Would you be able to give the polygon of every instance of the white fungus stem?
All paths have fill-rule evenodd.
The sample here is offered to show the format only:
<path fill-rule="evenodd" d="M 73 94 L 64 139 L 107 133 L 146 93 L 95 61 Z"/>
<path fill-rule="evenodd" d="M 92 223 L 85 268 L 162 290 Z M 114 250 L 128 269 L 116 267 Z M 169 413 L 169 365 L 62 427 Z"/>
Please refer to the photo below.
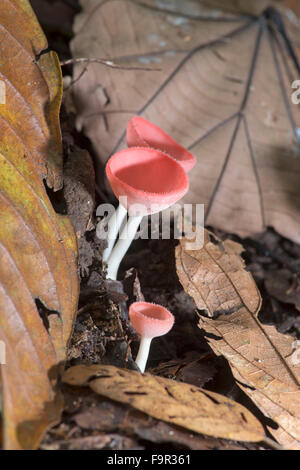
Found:
<path fill-rule="evenodd" d="M 119 239 L 115 245 L 107 261 L 107 278 L 114 280 L 116 280 L 119 266 L 129 247 L 131 243 L 134 238 L 143 216 L 130 216 L 127 223 L 120 234 Z"/>
<path fill-rule="evenodd" d="M 108 222 L 108 226 L 107 239 L 108 245 L 103 252 L 102 258 L 105 263 L 108 259 L 110 255 L 119 232 L 119 230 L 127 213 L 127 211 L 120 203 L 117 209 L 114 213 L 113 213 Z"/>
<path fill-rule="evenodd" d="M 152 339 L 152 338 L 142 336 L 141 339 L 138 354 L 135 361 L 142 373 L 144 373 L 149 354 L 150 347 Z"/>

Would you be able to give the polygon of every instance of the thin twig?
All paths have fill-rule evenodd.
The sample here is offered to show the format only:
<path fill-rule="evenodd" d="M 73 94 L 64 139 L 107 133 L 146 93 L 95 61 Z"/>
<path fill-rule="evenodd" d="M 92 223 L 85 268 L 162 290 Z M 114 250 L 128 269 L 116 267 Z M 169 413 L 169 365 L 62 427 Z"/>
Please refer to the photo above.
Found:
<path fill-rule="evenodd" d="M 111 68 L 123 70 L 131 70 L 152 71 L 161 71 L 161 69 L 157 68 L 144 67 L 132 66 L 122 66 L 117 64 L 110 60 L 107 60 L 99 58 L 72 58 L 74 59 L 70 59 L 59 62 L 61 66 L 77 64 L 82 63 L 99 63 L 99 64 L 107 66 Z"/>
<path fill-rule="evenodd" d="M 70 84 L 63 90 L 66 91 L 71 88 L 74 84 L 80 80 L 87 70 L 88 69 L 88 65 L 84 67 L 77 78 L 72 80 Z"/>

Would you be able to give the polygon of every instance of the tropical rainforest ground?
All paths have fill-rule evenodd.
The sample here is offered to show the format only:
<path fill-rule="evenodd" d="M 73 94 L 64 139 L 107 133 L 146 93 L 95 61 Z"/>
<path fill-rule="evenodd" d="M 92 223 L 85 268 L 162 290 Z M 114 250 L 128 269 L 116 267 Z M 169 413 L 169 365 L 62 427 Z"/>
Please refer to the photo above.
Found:
<path fill-rule="evenodd" d="M 95 183 L 94 164 L 96 157 L 93 145 L 84 133 L 75 129 L 76 109 L 70 104 L 72 88 L 72 65 L 63 66 L 65 90 L 61 111 L 61 122 L 65 163 L 64 190 L 57 192 L 47 191 L 56 210 L 69 215 L 79 236 L 79 270 L 81 282 L 79 309 L 69 349 L 67 366 L 79 364 L 101 363 L 124 367 L 135 368 L 133 360 L 137 351 L 137 336 L 128 322 L 126 303 L 144 298 L 148 301 L 162 304 L 176 316 L 175 326 L 166 339 L 155 339 L 147 368 L 154 374 L 195 385 L 226 396 L 244 405 L 265 425 L 276 427 L 276 423 L 265 417 L 244 392 L 237 386 L 226 359 L 215 355 L 208 345 L 203 330 L 190 326 L 197 323 L 198 313 L 194 301 L 184 290 L 176 274 L 174 247 L 179 242 L 175 240 L 140 240 L 134 243 L 122 263 L 119 278 L 125 280 L 107 282 L 102 270 L 101 255 L 105 244 L 96 238 L 95 227 L 97 221 L 95 210 L 90 214 L 89 201 L 95 201 L 94 208 L 104 202 L 115 202 L 105 187 Z M 64 411 L 60 422 L 48 432 L 40 445 L 42 449 L 268 449 L 267 445 L 226 440 L 197 434 L 153 418 L 119 403 L 100 396 L 88 388 L 64 385 Z M 209 227 L 221 240 L 230 239 L 243 245 L 246 269 L 251 272 L 262 296 L 262 306 L 258 317 L 263 324 L 274 325 L 279 332 L 300 338 L 300 246 L 277 233 L 271 228 L 257 235 L 244 238 Z M 69 59 L 71 55 L 69 44 L 73 36 L 72 26 L 75 15 L 81 10 L 76 0 L 30 0 L 48 40 L 49 47 L 57 52 L 61 61 Z"/>

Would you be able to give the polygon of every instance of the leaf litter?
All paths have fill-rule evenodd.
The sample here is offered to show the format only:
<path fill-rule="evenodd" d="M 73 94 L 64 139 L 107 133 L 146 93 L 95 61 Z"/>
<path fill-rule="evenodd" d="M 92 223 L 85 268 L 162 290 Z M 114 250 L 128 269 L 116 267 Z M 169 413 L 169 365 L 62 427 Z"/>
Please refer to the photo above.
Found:
<path fill-rule="evenodd" d="M 257 442 L 264 440 L 264 433 L 262 425 L 247 409 L 223 396 L 183 383 L 147 374 L 143 375 L 138 372 L 102 365 L 93 365 L 89 366 L 79 365 L 70 368 L 64 373 L 63 381 L 70 385 L 89 385 L 95 392 L 117 401 L 127 404 L 155 418 L 186 428 L 195 432 L 217 437 Z"/>
<path fill-rule="evenodd" d="M 261 306 L 261 298 L 251 274 L 245 270 L 245 265 L 240 255 L 243 250 L 242 246 L 230 240 L 220 241 L 206 230 L 203 248 L 196 251 L 185 251 L 185 239 L 181 240 L 176 250 L 177 273 L 184 288 L 194 299 L 199 310 L 206 312 L 207 317 L 200 315 L 198 326 L 208 335 L 208 341 L 213 350 L 226 358 L 239 385 L 265 413 L 280 426 L 277 430 L 269 429 L 279 442 L 289 448 L 300 449 L 300 362 L 294 360 L 294 337 L 279 333 L 274 326 L 264 325 L 256 318 Z"/>

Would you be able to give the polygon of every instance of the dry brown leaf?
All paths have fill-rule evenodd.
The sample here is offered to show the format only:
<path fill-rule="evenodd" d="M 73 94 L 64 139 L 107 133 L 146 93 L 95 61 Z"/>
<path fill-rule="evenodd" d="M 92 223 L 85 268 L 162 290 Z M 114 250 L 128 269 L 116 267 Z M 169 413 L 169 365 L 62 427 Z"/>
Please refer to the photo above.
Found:
<path fill-rule="evenodd" d="M 145 414 L 133 409 L 129 409 L 125 406 L 116 402 L 108 401 L 104 397 L 103 402 L 97 402 L 97 407 L 91 407 L 87 410 L 72 417 L 76 424 L 83 429 L 102 431 L 107 433 L 112 432 L 117 432 L 123 435 L 132 436 L 155 443 L 173 444 L 173 446 L 183 446 L 192 450 L 198 450 L 231 449 L 236 450 L 245 448 L 240 444 L 234 444 L 219 438 L 209 438 L 206 436 L 197 435 L 189 430 L 160 421 L 151 418 Z"/>
<path fill-rule="evenodd" d="M 37 446 L 46 428 L 60 418 L 61 402 L 55 388 L 57 377 L 57 364 L 65 360 L 66 346 L 70 336 L 77 306 L 78 286 L 76 263 L 76 239 L 69 220 L 56 214 L 47 196 L 42 179 L 46 178 L 48 185 L 56 189 L 61 186 L 61 141 L 58 117 L 62 90 L 60 68 L 55 53 L 45 53 L 36 61 L 37 57 L 48 46 L 45 38 L 27 0 L 2 0 L 0 7 L 0 50 L 1 56 L 0 79 L 5 85 L 5 103 L 0 105 L 0 330 L 0 339 L 6 346 L 6 363 L 1 366 L 0 384 L 3 420 L 3 448 L 8 449 L 31 449 Z M 36 304 L 37 299 L 40 303 L 40 313 L 44 308 L 44 317 L 40 314 Z"/>
<path fill-rule="evenodd" d="M 65 440 L 75 432 L 81 434 L 82 431 L 89 430 L 89 434 L 102 433 L 117 433 L 123 436 L 133 437 L 157 444 L 165 444 L 182 447 L 193 450 L 240 450 L 252 448 L 257 449 L 259 444 L 255 443 L 250 444 L 245 442 L 242 443 L 219 438 L 205 436 L 191 432 L 190 430 L 153 418 L 146 414 L 128 406 L 106 398 L 96 394 L 91 390 L 89 391 L 85 388 L 81 388 L 69 386 L 64 386 L 64 410 L 70 418 L 67 423 L 62 423 L 53 429 L 46 436 L 40 447 L 45 448 L 44 445 L 57 439 L 64 447 Z"/>
<path fill-rule="evenodd" d="M 264 432 L 260 423 L 246 408 L 221 395 L 183 383 L 160 377 L 147 374 L 143 375 L 138 372 L 104 365 L 94 365 L 88 366 L 80 365 L 69 368 L 64 374 L 63 381 L 70 385 L 89 385 L 93 391 L 116 401 L 127 404 L 153 417 L 205 435 L 219 437 L 236 440 L 257 442 L 264 439 Z"/>
<path fill-rule="evenodd" d="M 217 355 L 222 355 L 229 361 L 232 371 L 240 386 L 252 399 L 263 412 L 277 423 L 279 428 L 269 430 L 281 444 L 289 448 L 300 449 L 300 363 L 294 364 L 294 338 L 278 333 L 274 326 L 263 325 L 257 318 L 261 303 L 260 294 L 250 273 L 246 271 L 240 254 L 243 250 L 242 246 L 230 240 L 222 242 L 205 230 L 204 247 L 196 251 L 185 251 L 185 239 L 176 248 L 176 263 L 178 276 L 186 292 L 193 297 L 198 308 L 205 311 L 208 317 L 200 316 L 199 327 L 206 331 L 209 344 Z"/>
<path fill-rule="evenodd" d="M 120 65 L 151 65 L 162 68 L 161 72 L 131 71 L 118 71 L 90 63 L 87 72 L 75 84 L 73 90 L 78 113 L 78 126 L 82 127 L 92 142 L 100 161 L 105 162 L 109 155 L 125 145 L 125 131 L 128 120 L 134 115 L 140 115 L 160 126 L 195 154 L 199 163 L 190 174 L 190 190 L 183 201 L 190 203 L 205 203 L 206 223 L 243 236 L 258 232 L 272 225 L 280 234 L 300 242 L 300 187 L 298 183 L 300 168 L 299 149 L 300 108 L 291 101 L 293 80 L 299 79 L 300 69 L 287 53 L 285 40 L 275 24 L 280 24 L 280 18 L 271 10 L 256 19 L 245 15 L 261 12 L 264 7 L 275 3 L 261 0 L 252 1 L 158 1 L 112 0 L 108 2 L 82 1 L 82 12 L 76 17 L 74 29 L 75 37 L 71 44 L 73 57 L 95 57 L 110 58 Z M 299 29 L 284 16 L 290 35 L 299 34 Z M 86 64 L 75 66 L 74 79 L 78 79 Z M 220 5 L 235 12 L 242 11 L 242 16 L 221 12 Z"/>

